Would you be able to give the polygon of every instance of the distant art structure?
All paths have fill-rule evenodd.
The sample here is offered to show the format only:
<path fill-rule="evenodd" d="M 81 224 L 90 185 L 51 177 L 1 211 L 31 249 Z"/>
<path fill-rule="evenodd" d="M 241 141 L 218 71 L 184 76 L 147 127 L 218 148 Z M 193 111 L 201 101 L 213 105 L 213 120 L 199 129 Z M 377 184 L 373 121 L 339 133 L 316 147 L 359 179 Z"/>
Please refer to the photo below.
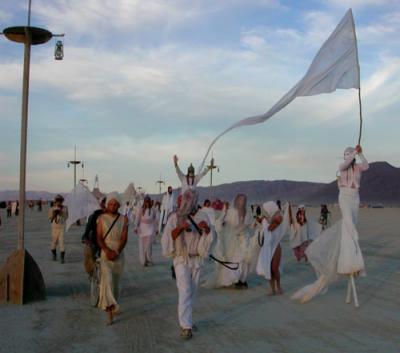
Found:
<path fill-rule="evenodd" d="M 29 0 L 28 7 L 28 21 L 27 26 L 18 26 L 5 28 L 2 34 L 8 39 L 15 42 L 24 44 L 24 63 L 23 76 L 22 99 L 21 130 L 20 163 L 20 175 L 19 198 L 20 210 L 18 224 L 18 248 L 8 258 L 5 263 L 0 269 L 0 303 L 24 304 L 30 301 L 37 300 L 41 300 L 46 298 L 46 293 L 45 284 L 40 269 L 30 254 L 25 249 L 24 244 L 26 189 L 26 165 L 27 143 L 28 113 L 29 82 L 30 64 L 30 53 L 32 45 L 37 45 L 46 43 L 53 37 L 61 37 L 65 34 L 54 34 L 47 30 L 42 28 L 34 27 L 30 25 L 31 11 L 31 0 Z M 55 59 L 60 61 L 62 46 L 55 50 Z"/>

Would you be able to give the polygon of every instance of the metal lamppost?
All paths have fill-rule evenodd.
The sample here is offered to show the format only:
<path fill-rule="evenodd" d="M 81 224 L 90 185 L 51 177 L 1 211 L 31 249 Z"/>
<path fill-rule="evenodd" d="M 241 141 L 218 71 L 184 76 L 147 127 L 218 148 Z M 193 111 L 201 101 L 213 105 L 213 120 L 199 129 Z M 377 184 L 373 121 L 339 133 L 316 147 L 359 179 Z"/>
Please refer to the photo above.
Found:
<path fill-rule="evenodd" d="M 165 182 L 162 180 L 161 175 L 160 173 L 160 177 L 159 180 L 155 181 L 157 182 L 155 183 L 159 185 L 159 189 L 160 199 L 161 201 L 161 195 L 162 187 L 163 183 L 165 186 Z"/>
<path fill-rule="evenodd" d="M 76 146 L 75 144 L 74 151 L 74 160 L 67 161 L 67 165 L 69 169 L 70 165 L 73 165 L 74 171 L 74 190 L 76 186 L 76 166 L 82 163 L 82 168 L 84 168 L 84 166 L 83 162 L 76 159 Z"/>
<path fill-rule="evenodd" d="M 83 178 L 79 179 L 79 181 L 82 185 L 87 186 L 88 182 L 88 181 L 85 177 L 85 164 L 86 163 L 82 162 L 82 177 Z"/>
<path fill-rule="evenodd" d="M 8 302 L 18 304 L 22 304 L 32 300 L 44 299 L 46 296 L 44 281 L 42 275 L 38 266 L 31 256 L 25 249 L 24 241 L 25 225 L 26 178 L 27 131 L 28 129 L 28 106 L 29 90 L 30 58 L 31 46 L 47 43 L 52 37 L 61 37 L 65 34 L 54 34 L 45 29 L 31 26 L 31 0 L 29 0 L 28 7 L 28 21 L 27 26 L 15 26 L 4 29 L 2 34 L 11 41 L 24 44 L 24 61 L 22 95 L 21 132 L 20 161 L 20 174 L 19 197 L 20 210 L 18 222 L 18 246 L 16 251 L 10 255 L 5 264 L 0 270 L 0 302 Z M 56 50 L 58 54 L 61 52 Z"/>

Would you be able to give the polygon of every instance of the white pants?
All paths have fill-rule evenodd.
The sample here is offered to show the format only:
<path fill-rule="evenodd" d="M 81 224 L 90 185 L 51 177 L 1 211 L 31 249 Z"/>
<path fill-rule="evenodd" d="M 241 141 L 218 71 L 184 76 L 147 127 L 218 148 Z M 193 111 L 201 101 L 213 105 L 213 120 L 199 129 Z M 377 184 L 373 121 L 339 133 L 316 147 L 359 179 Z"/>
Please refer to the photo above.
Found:
<path fill-rule="evenodd" d="M 174 265 L 176 277 L 176 281 L 178 292 L 178 313 L 179 323 L 182 328 L 187 329 L 191 329 L 193 324 L 192 315 L 192 307 L 198 285 L 200 273 L 200 268 L 189 267 L 187 264 L 180 263 L 176 265 L 174 260 Z"/>
<path fill-rule="evenodd" d="M 51 250 L 55 250 L 57 248 L 57 244 L 59 244 L 59 247 L 61 252 L 65 252 L 64 235 L 64 227 L 52 227 L 52 235 Z"/>
<path fill-rule="evenodd" d="M 141 265 L 145 267 L 145 263 L 152 262 L 152 236 L 145 236 L 143 237 L 139 237 L 139 260 Z"/>

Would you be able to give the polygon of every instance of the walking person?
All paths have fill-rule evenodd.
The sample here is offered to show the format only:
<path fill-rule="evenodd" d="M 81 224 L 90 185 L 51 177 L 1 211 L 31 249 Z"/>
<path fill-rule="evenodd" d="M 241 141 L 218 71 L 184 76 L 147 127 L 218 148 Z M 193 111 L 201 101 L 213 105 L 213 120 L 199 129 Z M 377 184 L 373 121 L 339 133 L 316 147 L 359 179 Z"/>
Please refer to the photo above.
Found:
<path fill-rule="evenodd" d="M 152 245 L 153 241 L 157 228 L 157 221 L 156 212 L 152 205 L 151 198 L 147 195 L 144 199 L 143 205 L 138 211 L 135 217 L 135 227 L 134 232 L 138 235 L 139 249 L 139 259 L 141 266 L 145 267 L 153 265 L 152 258 Z"/>
<path fill-rule="evenodd" d="M 181 329 L 181 338 L 186 339 L 192 338 L 193 321 L 192 316 L 193 304 L 199 281 L 201 269 L 204 264 L 204 260 L 208 258 L 209 250 L 213 240 L 213 235 L 207 215 L 198 208 L 198 194 L 195 190 L 189 189 L 182 196 L 182 200 L 179 208 L 176 213 L 173 213 L 169 219 L 162 236 L 161 242 L 164 256 L 173 258 L 173 262 L 176 276 L 176 283 L 178 291 L 178 316 Z"/>
<path fill-rule="evenodd" d="M 52 235 L 51 248 L 53 262 L 57 260 L 57 245 L 59 246 L 61 257 L 61 263 L 65 263 L 65 243 L 64 239 L 65 225 L 66 220 L 68 217 L 68 211 L 67 207 L 63 205 L 64 199 L 63 195 L 56 195 L 53 206 L 49 209 L 48 213 L 48 217 L 50 221 L 51 225 L 51 231 Z"/>
<path fill-rule="evenodd" d="M 119 286 L 124 266 L 124 256 L 123 251 L 127 243 L 128 231 L 128 220 L 126 216 L 123 216 L 118 213 L 121 203 L 118 193 L 112 192 L 107 196 L 105 212 L 98 217 L 97 226 L 97 242 L 101 250 L 100 259 L 101 274 L 100 279 L 100 290 L 98 307 L 107 312 L 107 322 L 110 326 L 113 322 L 114 314 L 119 311 L 119 306 L 118 302 L 119 294 Z"/>

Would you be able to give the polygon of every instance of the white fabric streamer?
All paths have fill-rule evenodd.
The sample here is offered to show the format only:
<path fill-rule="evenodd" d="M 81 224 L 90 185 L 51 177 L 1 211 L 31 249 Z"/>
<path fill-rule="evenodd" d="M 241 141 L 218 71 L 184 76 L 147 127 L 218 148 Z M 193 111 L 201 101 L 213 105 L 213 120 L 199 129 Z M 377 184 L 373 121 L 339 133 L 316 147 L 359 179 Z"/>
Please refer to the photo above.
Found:
<path fill-rule="evenodd" d="M 310 66 L 304 77 L 288 92 L 269 110 L 265 114 L 249 117 L 241 120 L 231 126 L 220 134 L 213 140 L 208 149 L 199 169 L 202 170 L 206 159 L 211 149 L 220 137 L 232 130 L 239 127 L 258 124 L 264 122 L 282 109 L 297 97 L 304 96 L 309 96 L 333 92 L 338 89 L 360 88 L 360 78 L 356 35 L 354 21 L 351 8 L 350 8 L 332 33 L 322 46 Z"/>
<path fill-rule="evenodd" d="M 68 211 L 69 215 L 66 224 L 67 232 L 71 225 L 75 223 L 77 220 L 88 217 L 90 215 L 96 210 L 101 208 L 97 200 L 87 187 L 82 184 L 83 183 L 79 183 L 66 197 L 64 204 L 68 207 Z"/>

